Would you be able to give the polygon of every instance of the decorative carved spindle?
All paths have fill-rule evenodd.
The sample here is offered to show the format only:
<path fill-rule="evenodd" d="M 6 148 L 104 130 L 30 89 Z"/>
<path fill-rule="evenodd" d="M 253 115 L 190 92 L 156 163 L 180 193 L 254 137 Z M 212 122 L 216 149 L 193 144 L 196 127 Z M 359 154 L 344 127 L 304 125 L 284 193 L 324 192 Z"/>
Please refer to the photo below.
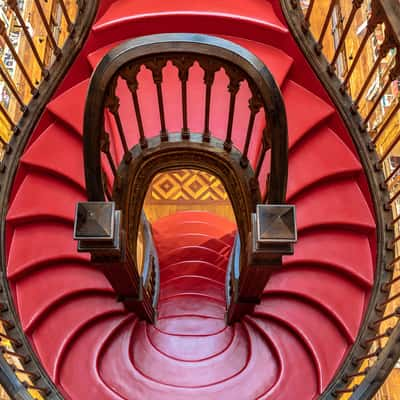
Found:
<path fill-rule="evenodd" d="M 400 195 L 400 190 L 398 190 L 391 198 L 390 196 L 389 203 L 390 204 L 392 204 Z M 393 245 L 400 240 L 400 236 L 398 236 L 392 241 L 392 245 Z"/>
<path fill-rule="evenodd" d="M 13 82 L 7 71 L 4 67 L 4 65 L 0 60 L 0 75 L 5 83 L 6 83 L 7 87 L 12 93 L 14 97 L 17 101 L 19 104 L 22 111 L 26 110 L 26 106 L 18 91 Z"/>
<path fill-rule="evenodd" d="M 22 345 L 22 343 L 18 340 L 8 335 L 1 333 L 0 334 L 0 340 L 6 340 L 13 344 L 16 347 L 21 347 Z"/>
<path fill-rule="evenodd" d="M 104 131 L 103 131 L 100 144 L 101 150 L 106 156 L 114 176 L 115 178 L 117 174 L 117 170 L 113 159 L 110 150 L 110 138 L 108 133 Z"/>
<path fill-rule="evenodd" d="M 28 355 L 24 355 L 20 353 L 9 350 L 5 347 L 4 346 L 0 346 L 0 350 L 2 354 L 5 354 L 12 357 L 15 357 L 25 364 L 29 363 L 31 360 L 30 356 Z"/>
<path fill-rule="evenodd" d="M 19 23 L 23 31 L 34 56 L 41 70 L 44 77 L 48 77 L 48 71 L 45 67 L 36 47 L 23 17 L 19 9 L 17 0 L 8 0 L 7 3 L 10 8 L 14 12 Z"/>
<path fill-rule="evenodd" d="M 398 318 L 400 315 L 400 307 L 397 307 L 394 312 L 391 313 L 380 318 L 376 320 L 371 324 L 371 328 L 372 328 L 377 325 L 392 318 Z"/>
<path fill-rule="evenodd" d="M 73 31 L 74 25 L 72 22 L 70 17 L 66 6 L 64 0 L 58 0 L 58 4 L 59 3 L 64 17 L 67 25 L 68 32 L 70 33 Z"/>
<path fill-rule="evenodd" d="M 341 91 L 345 92 L 346 88 L 357 65 L 366 46 L 367 42 L 371 35 L 375 30 L 378 24 L 383 23 L 383 16 L 381 11 L 376 7 L 372 7 L 372 11 L 371 15 L 368 20 L 367 24 L 366 31 L 360 44 L 357 50 L 356 54 L 350 67 L 345 76 L 345 78 L 341 87 Z"/>
<path fill-rule="evenodd" d="M 101 170 L 102 178 L 102 183 L 103 191 L 105 194 L 108 201 L 111 201 L 112 199 L 112 195 L 109 188 L 111 187 L 108 177 L 108 176 L 103 167 L 103 165 Z"/>
<path fill-rule="evenodd" d="M 182 129 L 182 139 L 190 139 L 190 132 L 188 127 L 187 104 L 187 83 L 189 75 L 189 70 L 194 63 L 194 58 L 189 56 L 181 56 L 183 57 L 173 59 L 173 64 L 177 67 L 179 72 L 178 75 L 181 82 L 182 111 L 183 124 Z"/>
<path fill-rule="evenodd" d="M 310 0 L 306 13 L 305 17 L 305 21 L 308 23 L 309 23 L 313 8 L 315 1 L 316 0 Z"/>
<path fill-rule="evenodd" d="M 255 177 L 258 179 L 259 175 L 261 171 L 262 165 L 264 161 L 266 153 L 270 148 L 271 144 L 271 140 L 268 129 L 264 128 L 263 132 L 262 141 L 262 147 L 256 165 L 255 173 Z"/>
<path fill-rule="evenodd" d="M 18 368 L 14 366 L 11 366 L 11 367 L 13 371 L 14 372 L 28 376 L 31 380 L 35 382 L 36 381 L 40 379 L 40 377 L 38 374 L 25 370 Z"/>
<path fill-rule="evenodd" d="M 162 84 L 163 78 L 162 71 L 165 66 L 167 62 L 167 59 L 163 57 L 155 57 L 154 59 L 146 62 L 145 65 L 152 73 L 153 79 L 157 89 L 157 94 L 159 110 L 160 118 L 161 130 L 160 134 L 161 138 L 161 141 L 168 141 L 168 135 L 166 127 L 165 118 L 163 97 L 162 88 Z"/>
<path fill-rule="evenodd" d="M 150 322 L 154 322 L 155 314 L 151 298 L 143 287 L 143 283 L 134 257 L 129 247 L 129 239 L 126 232 L 122 229 L 121 210 L 116 210 L 114 202 L 85 202 L 77 204 L 74 232 L 74 239 L 78 241 L 78 251 L 90 253 L 92 262 L 103 272 L 128 310 L 134 311 L 139 317 Z"/>
<path fill-rule="evenodd" d="M 331 67 L 333 67 L 337 60 L 341 52 L 345 42 L 346 38 L 351 26 L 357 12 L 360 8 L 364 0 L 352 0 L 352 8 L 349 16 L 347 20 L 340 39 L 331 62 Z"/>
<path fill-rule="evenodd" d="M 400 164 L 386 177 L 385 182 L 386 185 L 400 170 Z M 400 219 L 400 216 L 399 217 Z"/>
<path fill-rule="evenodd" d="M 5 23 L 0 19 L 0 36 L 3 37 L 3 38 L 13 57 L 30 88 L 32 94 L 36 94 L 37 90 L 30 77 L 22 61 L 18 55 L 15 49 L 13 44 L 7 34 Z"/>
<path fill-rule="evenodd" d="M 36 7 L 41 19 L 44 26 L 47 34 L 47 38 L 49 39 L 54 54 L 57 58 L 61 56 L 61 50 L 58 46 L 53 34 L 52 30 L 47 19 L 43 8 L 41 4 L 40 0 L 34 0 Z"/>
<path fill-rule="evenodd" d="M 345 394 L 352 393 L 358 388 L 358 385 L 354 385 L 354 386 L 350 388 L 340 389 L 335 389 L 334 392 L 334 396 L 337 397 L 341 394 Z"/>
<path fill-rule="evenodd" d="M 328 27 L 331 21 L 331 20 L 335 6 L 336 6 L 337 0 L 331 0 L 328 10 L 322 29 L 317 43 L 316 48 L 317 53 L 320 53 L 322 48 L 323 48 L 323 41 Z"/>
<path fill-rule="evenodd" d="M 395 116 L 400 109 L 400 102 L 398 99 L 397 103 L 392 109 L 377 133 L 377 135 L 381 136 L 383 132 L 384 132 L 386 128 Z M 380 160 L 382 163 L 391 152 L 397 144 L 399 139 L 396 136 L 395 138 L 390 145 L 385 151 Z"/>
<path fill-rule="evenodd" d="M 0 115 L 1 113 L 9 124 L 10 125 L 10 129 L 13 130 L 15 127 L 15 125 L 11 117 L 8 113 L 7 111 L 2 104 L 1 102 L 0 105 Z M 4 146 L 8 144 L 7 143 L 0 135 L 0 141 Z"/>
<path fill-rule="evenodd" d="M 370 119 L 378 106 L 380 104 L 383 97 L 391 84 L 400 74 L 400 54 L 397 53 L 396 57 L 395 66 L 391 68 L 389 65 L 388 69 L 390 69 L 389 75 L 386 70 L 384 76 L 388 75 L 385 85 L 383 87 L 378 95 L 377 95 L 375 100 L 372 106 L 367 115 L 364 119 L 364 123 L 367 124 Z M 374 143 L 378 140 L 374 138 Z"/>
<path fill-rule="evenodd" d="M 204 82 L 206 86 L 205 105 L 205 117 L 204 121 L 203 142 L 210 142 L 211 133 L 209 128 L 210 116 L 211 94 L 212 85 L 213 85 L 215 77 L 215 73 L 221 68 L 221 64 L 215 60 L 208 58 L 199 58 L 199 64 L 204 71 Z"/>
<path fill-rule="evenodd" d="M 137 76 L 140 70 L 140 64 L 135 64 L 127 67 L 123 68 L 121 72 L 121 76 L 127 83 L 127 85 L 131 94 L 134 106 L 137 123 L 138 127 L 139 135 L 139 142 L 142 149 L 147 148 L 148 144 L 147 140 L 145 136 L 141 114 L 139 102 L 137 93 L 138 85 Z"/>
<path fill-rule="evenodd" d="M 254 125 L 256 115 L 258 114 L 263 104 L 262 100 L 259 94 L 255 93 L 249 100 L 249 105 L 250 113 L 245 143 L 242 156 L 240 162 L 241 166 L 245 169 L 248 165 L 248 152 Z"/>
<path fill-rule="evenodd" d="M 387 30 L 385 33 L 385 38 L 379 49 L 378 56 L 368 74 L 361 89 L 360 90 L 354 102 L 357 107 L 364 93 L 370 84 L 372 79 L 374 76 L 381 62 L 386 56 L 390 49 L 391 49 L 397 46 L 393 40 L 393 35 L 392 37 Z"/>
<path fill-rule="evenodd" d="M 393 333 L 393 328 L 387 328 L 386 331 L 381 334 L 375 336 L 367 339 L 364 341 L 364 345 L 367 345 L 375 341 L 383 338 L 388 337 Z"/>
<path fill-rule="evenodd" d="M 23 386 L 27 389 L 34 390 L 39 392 L 45 395 L 49 395 L 51 392 L 50 388 L 39 387 L 39 386 L 32 385 L 27 382 L 22 382 Z"/>
<path fill-rule="evenodd" d="M 224 68 L 230 80 L 228 87 L 228 90 L 230 94 L 229 112 L 226 138 L 224 144 L 224 149 L 229 152 L 231 151 L 232 147 L 232 131 L 234 115 L 236 99 L 237 94 L 240 88 L 240 84 L 244 79 L 243 73 L 238 69 L 234 67 L 230 67 L 224 66 Z"/>
<path fill-rule="evenodd" d="M 124 158 L 125 162 L 129 163 L 132 157 L 127 144 L 125 135 L 121 119 L 119 114 L 119 110 L 120 104 L 119 97 L 115 95 L 118 80 L 116 76 L 112 82 L 108 90 L 105 102 L 105 107 L 109 109 L 110 113 L 112 114 L 117 125 L 119 135 L 124 151 Z"/>
<path fill-rule="evenodd" d="M 239 286 L 234 290 L 235 298 L 231 303 L 227 312 L 227 319 L 229 323 L 237 321 L 244 315 L 251 311 L 260 301 L 266 284 L 273 271 L 279 270 L 282 266 L 282 256 L 293 254 L 294 244 L 297 240 L 297 232 L 295 212 L 295 207 L 292 205 L 265 205 L 258 204 L 256 207 L 256 213 L 252 214 L 251 229 L 246 250 L 247 261 L 242 267 L 240 271 Z"/>

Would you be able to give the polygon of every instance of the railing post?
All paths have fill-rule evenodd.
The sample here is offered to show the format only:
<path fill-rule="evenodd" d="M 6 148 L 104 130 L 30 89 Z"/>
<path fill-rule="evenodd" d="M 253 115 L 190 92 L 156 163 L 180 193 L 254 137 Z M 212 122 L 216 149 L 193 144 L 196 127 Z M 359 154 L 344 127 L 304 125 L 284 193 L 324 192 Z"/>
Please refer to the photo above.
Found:
<path fill-rule="evenodd" d="M 234 270 L 238 263 L 238 248 L 234 248 L 235 254 L 231 258 L 231 265 L 228 270 L 235 282 L 231 282 L 230 287 L 231 293 L 227 311 L 227 322 L 232 323 L 237 321 L 244 315 L 252 311 L 255 305 L 259 304 L 266 285 L 272 273 L 282 267 L 282 256 L 293 254 L 294 244 L 297 240 L 297 233 L 295 215 L 295 205 L 264 205 L 258 204 L 256 210 L 252 215 L 252 227 L 247 244 L 245 264 L 238 273 Z"/>
<path fill-rule="evenodd" d="M 134 312 L 141 318 L 153 323 L 155 319 L 155 312 L 151 293 L 145 289 L 143 280 L 137 268 L 136 256 L 130 252 L 126 233 L 121 229 L 121 211 L 115 209 L 115 202 L 86 202 L 77 204 L 74 232 L 74 239 L 78 241 L 78 251 L 90 253 L 92 262 L 103 272 L 115 290 L 119 301 L 122 301 L 127 309 Z"/>

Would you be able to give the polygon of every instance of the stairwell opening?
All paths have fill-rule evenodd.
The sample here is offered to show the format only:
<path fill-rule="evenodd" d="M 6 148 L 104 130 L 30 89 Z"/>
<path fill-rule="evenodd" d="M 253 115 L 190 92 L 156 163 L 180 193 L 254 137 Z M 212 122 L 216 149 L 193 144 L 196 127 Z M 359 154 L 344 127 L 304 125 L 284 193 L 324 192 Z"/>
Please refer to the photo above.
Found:
<path fill-rule="evenodd" d="M 170 319 L 163 314 L 171 302 L 176 303 L 171 312 L 179 316 L 173 322 L 181 334 L 197 333 L 202 334 L 202 322 L 212 326 L 216 323 L 215 316 L 219 322 L 225 321 L 225 283 L 227 266 L 237 228 L 234 211 L 226 189 L 220 179 L 209 172 L 199 169 L 173 169 L 156 174 L 148 188 L 143 207 L 144 214 L 152 227 L 152 235 L 159 259 L 160 277 L 159 318 L 156 325 L 169 324 Z M 211 320 L 205 318 L 209 306 L 218 304 L 217 312 Z M 140 252 L 142 236 L 138 235 L 138 257 L 143 257 Z M 205 310 L 199 310 L 199 303 L 204 303 Z M 182 304 L 178 299 L 187 299 Z"/>

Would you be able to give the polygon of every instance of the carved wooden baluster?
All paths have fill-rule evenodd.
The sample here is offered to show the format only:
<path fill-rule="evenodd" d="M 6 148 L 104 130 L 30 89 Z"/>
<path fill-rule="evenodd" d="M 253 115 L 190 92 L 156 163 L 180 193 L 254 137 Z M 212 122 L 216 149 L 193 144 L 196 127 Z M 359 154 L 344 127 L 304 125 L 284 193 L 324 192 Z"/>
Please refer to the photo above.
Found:
<path fill-rule="evenodd" d="M 4 117 L 9 124 L 12 131 L 15 127 L 15 125 L 13 121 L 7 111 L 3 106 L 1 102 L 0 103 L 0 115 L 4 116 Z M 0 136 L 0 143 L 4 146 L 8 145 L 7 144 L 7 142 L 3 139 L 1 135 Z"/>
<path fill-rule="evenodd" d="M 103 167 L 101 169 L 103 188 L 103 190 L 105 194 L 108 201 L 110 201 L 112 200 L 112 196 L 110 191 L 109 188 L 111 186 L 109 182 L 108 177 Z"/>
<path fill-rule="evenodd" d="M 67 28 L 70 33 L 74 30 L 73 29 L 74 26 L 68 13 L 67 7 L 66 6 L 64 0 L 58 0 L 59 3 L 68 28 Z"/>
<path fill-rule="evenodd" d="M 140 64 L 134 64 L 124 68 L 121 72 L 121 76 L 126 82 L 131 94 L 134 106 L 137 123 L 138 127 L 139 135 L 139 142 L 142 149 L 147 148 L 148 144 L 147 140 L 145 136 L 141 114 L 140 107 L 137 94 L 138 86 L 137 76 L 140 70 Z"/>
<path fill-rule="evenodd" d="M 389 114 L 386 118 L 383 124 L 379 129 L 376 135 L 380 137 L 385 130 L 386 128 L 392 120 L 396 115 L 400 109 L 400 101 L 398 100 L 397 104 L 393 107 Z M 400 138 L 396 137 L 395 137 L 388 149 L 385 151 L 380 160 L 382 163 L 391 152 L 398 143 Z"/>
<path fill-rule="evenodd" d="M 308 23 L 309 23 L 311 15 L 315 1 L 316 0 L 310 0 L 306 13 L 305 17 L 305 21 Z"/>
<path fill-rule="evenodd" d="M 387 90 L 391 84 L 400 74 L 400 55 L 397 51 L 395 62 L 395 64 L 392 68 L 391 63 L 388 68 L 389 72 L 386 70 L 384 74 L 384 76 L 388 75 L 387 81 L 376 98 L 372 106 L 367 115 L 364 119 L 364 123 L 367 124 L 370 119 L 375 111 L 378 105 L 380 104 L 383 97 Z"/>
<path fill-rule="evenodd" d="M 228 91 L 230 92 L 230 97 L 229 112 L 227 130 L 226 138 L 224 144 L 224 149 L 229 152 L 232 148 L 232 132 L 234 113 L 235 109 L 236 97 L 240 87 L 240 84 L 244 79 L 243 73 L 238 69 L 234 67 L 229 66 L 229 67 L 223 66 L 226 72 L 230 79 L 228 87 Z"/>
<path fill-rule="evenodd" d="M 323 41 L 328 27 L 330 23 L 337 0 L 331 0 L 326 17 L 317 43 L 316 45 L 316 49 L 317 53 L 320 53 L 322 49 L 323 45 Z"/>
<path fill-rule="evenodd" d="M 161 137 L 161 141 L 168 141 L 168 134 L 166 128 L 164 108 L 162 88 L 162 82 L 163 78 L 162 71 L 165 66 L 167 62 L 167 59 L 163 57 L 157 57 L 152 60 L 146 62 L 145 65 L 151 71 L 153 76 L 153 80 L 155 84 L 157 89 L 157 93 L 159 109 L 161 129 L 160 135 Z"/>
<path fill-rule="evenodd" d="M 18 55 L 15 49 L 13 44 L 7 34 L 5 23 L 0 19 L 0 36 L 3 37 L 3 38 L 13 57 L 30 88 L 32 94 L 37 94 L 38 92 L 31 79 L 22 61 Z"/>
<path fill-rule="evenodd" d="M 397 47 L 393 39 L 389 32 L 389 28 L 387 25 L 385 33 L 385 38 L 382 44 L 379 49 L 378 56 L 367 76 L 362 87 L 359 92 L 356 99 L 355 99 L 354 103 L 357 107 L 362 97 L 362 96 L 370 84 L 372 79 L 374 76 L 381 62 L 386 56 L 390 49 Z"/>
<path fill-rule="evenodd" d="M 115 178 L 117 174 L 117 170 L 113 159 L 110 150 L 110 138 L 108 133 L 104 131 L 103 132 L 101 138 L 100 146 L 101 150 L 106 156 L 114 176 Z"/>
<path fill-rule="evenodd" d="M 40 2 L 40 0 L 34 0 L 35 3 L 39 14 L 43 23 L 44 26 L 47 33 L 47 37 L 49 40 L 54 53 L 54 54 L 57 58 L 61 56 L 61 50 L 58 46 L 57 44 L 51 28 L 48 21 L 47 20 L 44 10 Z"/>
<path fill-rule="evenodd" d="M 29 45 L 38 64 L 41 69 L 42 73 L 44 77 L 48 77 L 48 71 L 45 67 L 40 57 L 37 49 L 23 17 L 19 9 L 17 0 L 8 0 L 7 3 L 10 8 L 15 14 L 18 21 L 24 33 Z"/>
<path fill-rule="evenodd" d="M 182 110 L 183 125 L 182 130 L 182 139 L 190 139 L 190 132 L 188 127 L 187 106 L 187 83 L 189 74 L 189 70 L 194 63 L 194 58 L 186 56 L 182 56 L 173 60 L 173 64 L 178 68 L 179 74 L 178 73 L 181 84 Z"/>
<path fill-rule="evenodd" d="M 256 115 L 258 114 L 263 104 L 262 100 L 259 94 L 254 88 L 252 91 L 253 95 L 249 100 L 249 105 L 250 113 L 247 132 L 246 137 L 245 146 L 244 144 L 243 154 L 240 161 L 241 166 L 245 169 L 248 165 L 248 156 L 247 158 L 251 138 L 253 130 Z"/>
<path fill-rule="evenodd" d="M 2 61 L 0 59 L 0 75 L 5 83 L 6 83 L 7 87 L 12 93 L 14 97 L 17 101 L 19 104 L 22 111 L 26 110 L 26 106 L 24 102 L 16 88 L 12 79 L 3 65 Z"/>
<path fill-rule="evenodd" d="M 330 65 L 333 67 L 337 60 L 341 52 L 345 42 L 346 38 L 351 26 L 357 12 L 360 8 L 364 0 L 352 0 L 352 8 L 349 16 L 336 49 Z"/>
<path fill-rule="evenodd" d="M 105 107 L 109 109 L 110 113 L 112 114 L 117 125 L 119 135 L 124 151 L 124 158 L 125 162 L 129 163 L 131 161 L 132 157 L 127 145 L 126 139 L 124 131 L 119 113 L 119 109 L 120 105 L 119 97 L 115 94 L 118 81 L 118 75 L 113 80 L 108 90 L 105 102 Z"/>
<path fill-rule="evenodd" d="M 376 28 L 379 23 L 380 25 L 383 21 L 383 17 L 381 13 L 374 9 L 367 23 L 366 31 L 359 46 L 355 55 L 353 61 L 348 70 L 343 82 L 341 86 L 341 91 L 344 93 L 354 71 L 357 65 L 366 46 L 368 40 Z"/>
<path fill-rule="evenodd" d="M 205 117 L 204 121 L 203 142 L 210 142 L 211 133 L 209 127 L 210 116 L 211 94 L 212 87 L 215 78 L 215 74 L 221 67 L 220 63 L 215 60 L 208 58 L 202 58 L 199 60 L 199 64 L 204 71 L 204 82 L 206 86 L 205 105 Z"/>
<path fill-rule="evenodd" d="M 271 140 L 270 135 L 266 127 L 263 131 L 262 142 L 262 146 L 256 166 L 255 173 L 255 177 L 258 179 L 265 157 L 266 153 L 270 148 L 271 144 Z"/>

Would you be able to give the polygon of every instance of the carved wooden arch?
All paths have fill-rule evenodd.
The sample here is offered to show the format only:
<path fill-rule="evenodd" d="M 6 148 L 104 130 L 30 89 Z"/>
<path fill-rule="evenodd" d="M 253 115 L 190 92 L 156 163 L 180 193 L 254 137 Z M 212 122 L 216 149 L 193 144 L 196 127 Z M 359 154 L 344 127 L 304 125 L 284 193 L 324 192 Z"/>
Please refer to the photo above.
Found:
<path fill-rule="evenodd" d="M 106 104 L 107 94 L 113 81 L 123 68 L 138 59 L 171 54 L 179 54 L 214 58 L 234 66 L 247 76 L 258 92 L 265 111 L 267 122 L 267 139 L 271 148 L 270 177 L 268 184 L 267 203 L 281 203 L 285 202 L 288 167 L 288 143 L 287 124 L 285 108 L 281 93 L 272 75 L 264 63 L 253 54 L 239 45 L 223 39 L 203 34 L 188 34 L 177 33 L 173 34 L 159 34 L 146 36 L 128 41 L 111 50 L 102 60 L 97 67 L 92 77 L 87 97 L 84 120 L 84 157 L 86 186 L 89 200 L 94 201 L 105 201 L 100 156 L 102 137 L 104 130 L 104 109 Z"/>
<path fill-rule="evenodd" d="M 223 151 L 223 141 L 212 138 L 210 143 L 203 143 L 200 135 L 193 135 L 190 141 L 180 141 L 181 133 L 171 134 L 169 142 L 161 142 L 159 137 L 150 139 L 148 148 L 142 150 L 139 145 L 134 147 L 132 151 L 132 159 L 129 164 L 121 163 L 118 173 L 118 178 L 114 187 L 113 197 L 118 207 L 123 213 L 123 226 L 125 231 L 130 233 L 128 245 L 132 254 L 136 254 L 136 233 L 139 225 L 141 212 L 147 191 L 153 179 L 156 174 L 167 170 L 189 168 L 203 170 L 212 174 L 221 180 L 230 199 L 235 215 L 240 237 L 246 238 L 250 232 L 251 222 L 251 213 L 255 211 L 255 207 L 261 200 L 258 184 L 251 167 L 241 168 L 239 161 L 242 154 L 234 148 L 230 153 Z M 247 252 L 242 252 L 244 258 Z"/>

